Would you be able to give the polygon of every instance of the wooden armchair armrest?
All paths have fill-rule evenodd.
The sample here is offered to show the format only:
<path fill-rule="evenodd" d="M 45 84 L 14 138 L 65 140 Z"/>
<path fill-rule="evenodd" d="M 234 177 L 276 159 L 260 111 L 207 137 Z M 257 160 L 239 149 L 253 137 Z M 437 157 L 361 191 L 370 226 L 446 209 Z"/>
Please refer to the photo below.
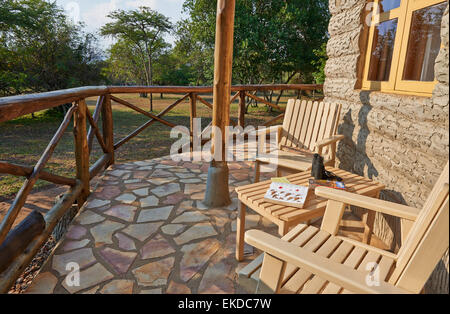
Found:
<path fill-rule="evenodd" d="M 360 207 L 382 213 L 406 219 L 406 220 L 415 221 L 420 211 L 419 209 L 404 205 L 386 201 L 345 191 L 324 187 L 318 187 L 314 190 L 316 195 L 324 198 L 346 204 Z"/>
<path fill-rule="evenodd" d="M 316 142 L 316 151 L 318 151 L 320 155 L 322 150 L 325 146 L 326 146 L 336 143 L 344 138 L 344 135 L 335 135 L 330 137 Z"/>
<path fill-rule="evenodd" d="M 354 270 L 353 268 L 334 262 L 317 254 L 311 252 L 305 249 L 261 231 L 257 230 L 250 230 L 245 233 L 245 242 L 269 254 L 274 257 L 283 261 L 294 265 L 338 285 L 355 293 L 396 294 L 404 294 L 409 292 L 385 282 L 380 282 L 378 286 L 370 286 L 366 284 L 366 274 L 362 272 Z"/>
<path fill-rule="evenodd" d="M 250 137 L 250 135 L 254 135 L 258 136 L 265 135 L 272 132 L 278 132 L 282 125 L 274 125 L 276 126 L 267 127 L 263 128 L 253 131 L 248 134 Z"/>

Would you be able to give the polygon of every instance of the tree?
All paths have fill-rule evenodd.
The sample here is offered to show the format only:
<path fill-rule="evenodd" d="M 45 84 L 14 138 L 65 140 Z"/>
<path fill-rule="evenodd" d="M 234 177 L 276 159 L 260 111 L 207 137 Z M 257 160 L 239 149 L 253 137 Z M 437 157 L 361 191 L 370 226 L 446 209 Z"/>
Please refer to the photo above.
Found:
<path fill-rule="evenodd" d="M 310 63 L 318 57 L 313 53 L 328 39 L 327 30 L 329 18 L 328 1 L 324 0 L 311 1 L 307 0 L 239 0 L 236 4 L 233 80 L 239 84 L 270 83 L 278 82 L 283 83 L 289 83 L 293 77 L 300 77 L 304 83 L 313 81 L 312 73 L 316 68 Z M 212 63 L 214 44 L 214 33 L 216 10 L 215 2 L 207 0 L 185 0 L 184 9 L 190 17 L 179 23 L 177 30 L 178 38 L 176 48 L 185 52 L 186 58 L 197 73 L 197 77 L 202 77 L 211 83 L 213 70 Z"/>
<path fill-rule="evenodd" d="M 193 80 L 192 71 L 190 67 L 184 63 L 182 59 L 176 54 L 174 50 L 171 50 L 159 56 L 155 63 L 154 70 L 154 76 L 155 82 L 160 85 L 173 85 L 184 86 L 189 85 L 192 80 Z"/>
<path fill-rule="evenodd" d="M 327 43 L 323 43 L 321 47 L 318 49 L 313 50 L 314 53 L 317 58 L 311 62 L 312 66 L 315 67 L 315 71 L 312 74 L 314 78 L 315 83 L 318 84 L 323 84 L 325 80 L 325 67 L 327 59 L 326 44 Z"/>
<path fill-rule="evenodd" d="M 100 72 L 103 64 L 101 51 L 97 47 L 95 35 L 83 32 L 83 25 L 70 23 L 65 15 L 63 10 L 55 4 L 42 0 L 0 0 L 0 95 L 10 95 L 31 92 L 40 92 L 101 83 L 104 79 Z"/>
<path fill-rule="evenodd" d="M 113 84 L 138 85 L 144 85 L 147 83 L 147 79 L 145 69 L 145 62 L 134 45 L 127 40 L 123 39 L 120 39 L 110 47 L 108 51 L 109 57 L 107 60 L 107 65 L 104 69 L 105 73 Z"/>
<path fill-rule="evenodd" d="M 114 21 L 104 25 L 101 29 L 102 36 L 110 36 L 119 40 L 117 44 L 115 44 L 110 52 L 114 52 L 114 48 L 120 50 L 119 46 L 125 43 L 129 44 L 130 51 L 133 51 L 140 60 L 136 60 L 135 56 L 125 59 L 123 54 L 120 55 L 121 61 L 127 64 L 139 63 L 143 65 L 145 81 L 147 85 L 153 85 L 153 65 L 155 58 L 169 46 L 163 39 L 163 35 L 172 29 L 172 25 L 167 17 L 147 7 L 140 7 L 139 9 L 127 11 L 123 10 L 118 10 L 114 11 L 107 16 Z M 150 100 L 150 109 L 152 112 L 152 97 Z M 111 58 L 117 59 L 115 55 L 111 53 Z M 136 79 L 140 79 L 139 75 Z"/>

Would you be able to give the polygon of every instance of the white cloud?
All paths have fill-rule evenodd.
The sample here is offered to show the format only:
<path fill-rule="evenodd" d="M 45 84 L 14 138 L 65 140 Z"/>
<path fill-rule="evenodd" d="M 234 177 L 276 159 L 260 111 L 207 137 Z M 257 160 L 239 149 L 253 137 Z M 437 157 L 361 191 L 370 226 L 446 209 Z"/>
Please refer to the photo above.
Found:
<path fill-rule="evenodd" d="M 159 2 L 156 0 L 131 0 L 133 1 L 128 1 L 125 3 L 127 7 L 136 8 L 144 6 L 150 7 L 150 8 L 154 9 L 157 7 L 158 3 Z M 162 2 L 163 1 L 158 1 L 160 2 Z"/>
<path fill-rule="evenodd" d="M 170 19 L 174 24 L 182 18 L 182 6 L 185 0 L 56 0 L 57 4 L 63 8 L 67 8 L 67 14 L 72 17 L 74 4 L 76 4 L 77 11 L 76 13 L 80 20 L 86 24 L 86 30 L 90 32 L 97 33 L 101 27 L 111 21 L 107 16 L 110 12 L 119 9 L 135 9 L 142 6 L 147 6 L 170 18 Z M 106 47 L 113 42 L 105 38 L 100 38 L 102 46 Z M 167 35 L 167 40 L 173 44 L 174 39 L 171 35 Z"/>

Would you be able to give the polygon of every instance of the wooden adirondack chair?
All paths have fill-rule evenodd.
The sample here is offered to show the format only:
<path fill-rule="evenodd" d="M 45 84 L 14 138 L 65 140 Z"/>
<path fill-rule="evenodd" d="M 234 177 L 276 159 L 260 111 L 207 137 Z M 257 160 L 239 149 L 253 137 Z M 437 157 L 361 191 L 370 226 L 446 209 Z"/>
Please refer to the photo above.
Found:
<path fill-rule="evenodd" d="M 421 210 L 407 206 L 358 195 L 343 191 L 322 187 L 316 189 L 316 194 L 329 200 L 320 229 L 312 226 L 298 225 L 281 239 L 257 230 L 246 231 L 245 242 L 265 252 L 259 278 L 258 292 L 303 293 L 419 293 L 437 264 L 449 246 L 449 163 L 445 168 Z M 346 205 L 353 205 L 399 217 L 404 221 L 413 221 L 408 230 L 402 234 L 402 245 L 397 254 L 389 252 L 337 235 L 340 220 Z M 370 275 L 377 277 L 379 285 L 372 284 L 376 282 Z"/>
<path fill-rule="evenodd" d="M 266 164 L 277 164 L 277 176 L 282 169 L 301 171 L 310 170 L 313 156 L 316 152 L 325 157 L 324 164 L 334 166 L 337 142 L 343 138 L 343 135 L 336 135 L 337 127 L 341 108 L 341 104 L 295 100 L 290 98 L 286 108 L 284 120 L 282 125 L 273 126 L 262 130 L 258 130 L 257 135 L 265 135 L 271 132 L 278 132 L 278 148 L 256 158 L 255 167 L 255 182 L 259 181 L 261 163 Z"/>

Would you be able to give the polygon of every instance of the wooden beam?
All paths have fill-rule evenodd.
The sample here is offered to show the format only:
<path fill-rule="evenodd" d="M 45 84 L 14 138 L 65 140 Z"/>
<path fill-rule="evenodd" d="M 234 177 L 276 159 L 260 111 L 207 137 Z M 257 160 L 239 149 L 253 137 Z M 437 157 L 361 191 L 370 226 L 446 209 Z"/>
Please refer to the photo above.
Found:
<path fill-rule="evenodd" d="M 114 94 L 119 94 L 142 93 L 172 93 L 177 94 L 177 93 L 181 94 L 198 93 L 212 93 L 212 86 L 109 86 L 108 89 L 109 93 Z"/>
<path fill-rule="evenodd" d="M 105 167 L 110 161 L 111 157 L 112 157 L 110 153 L 106 153 L 108 154 L 105 154 L 96 161 L 93 166 L 90 167 L 89 172 L 90 179 L 91 179 L 97 175 L 100 171 L 105 168 Z"/>
<path fill-rule="evenodd" d="M 15 258 L 21 254 L 34 238 L 42 233 L 45 228 L 45 220 L 41 213 L 37 211 L 33 211 L 11 231 L 8 234 L 6 238 L 0 246 L 0 273 L 4 271 L 11 263 Z"/>
<path fill-rule="evenodd" d="M 76 112 L 74 120 L 74 137 L 75 147 L 76 169 L 77 179 L 81 181 L 83 186 L 82 190 L 78 199 L 77 204 L 79 208 L 83 205 L 90 193 L 90 186 L 89 163 L 89 152 L 87 140 L 86 123 L 86 114 L 87 110 L 85 99 L 78 101 L 78 109 Z"/>
<path fill-rule="evenodd" d="M 26 248 L 23 253 L 16 258 L 14 260 L 4 272 L 0 273 L 0 293 L 7 293 L 16 280 L 29 264 L 38 251 L 47 240 L 56 225 L 61 218 L 72 205 L 81 192 L 82 188 L 81 182 L 78 179 L 76 185 L 69 190 L 47 213 L 44 218 L 45 218 L 46 226 L 43 232 L 34 239 L 32 241 Z"/>
<path fill-rule="evenodd" d="M 99 86 L 95 87 L 85 87 L 48 92 L 7 97 L 0 98 L 0 122 L 8 121 L 27 114 L 46 109 L 52 108 L 62 104 L 74 102 L 89 97 L 106 95 L 112 93 L 116 94 L 139 93 L 143 92 L 150 93 L 209 93 L 213 92 L 213 87 L 209 86 L 113 86 Z M 231 87 L 231 91 L 235 92 L 242 91 L 294 90 L 319 90 L 323 89 L 323 85 L 317 84 L 271 84 L 269 85 L 237 85 Z"/>
<path fill-rule="evenodd" d="M 40 93 L 7 97 L 0 98 L 0 122 L 8 121 L 24 115 L 38 111 L 55 107 L 67 103 L 71 103 L 83 98 L 101 95 L 105 94 L 107 91 L 107 86 L 100 86 L 96 87 L 85 87 L 55 91 Z"/>
<path fill-rule="evenodd" d="M 230 101 L 230 105 L 240 96 L 240 92 L 242 91 L 240 91 L 236 92 L 231 98 Z"/>
<path fill-rule="evenodd" d="M 99 96 L 98 98 L 94 112 L 92 116 L 94 121 L 97 126 L 98 122 L 102 108 L 105 97 L 102 95 L 103 96 Z M 88 134 L 88 143 L 89 151 L 91 152 L 93 142 L 94 132 L 92 125 L 89 129 Z"/>
<path fill-rule="evenodd" d="M 139 134 L 145 129 L 158 120 L 152 119 L 151 119 L 145 123 L 138 128 L 130 134 L 121 140 L 114 144 L 114 148 L 115 150 Z M 161 117 L 171 110 L 180 103 L 188 97 L 190 97 L 188 93 L 181 98 L 176 101 L 172 104 L 167 107 L 156 116 Z"/>
<path fill-rule="evenodd" d="M 264 123 L 263 125 L 266 126 L 270 126 L 275 122 L 283 118 L 285 114 L 286 113 L 283 113 L 279 115 Z"/>
<path fill-rule="evenodd" d="M 0 161 L 0 173 L 10 174 L 11 175 L 29 177 L 33 172 L 33 167 L 21 165 Z M 75 179 L 65 177 L 53 174 L 43 170 L 42 169 L 38 178 L 52 183 L 72 186 L 75 185 Z"/>
<path fill-rule="evenodd" d="M 111 100 L 130 108 L 150 118 L 154 119 L 163 124 L 173 128 L 173 127 L 177 126 L 176 125 L 163 119 L 162 119 L 156 115 L 150 113 L 126 101 L 111 95 Z"/>
<path fill-rule="evenodd" d="M 216 30 L 215 53 L 214 74 L 213 97 L 213 126 L 219 128 L 222 132 L 222 139 L 221 144 L 223 147 L 222 152 L 222 156 L 218 156 L 222 161 L 225 160 L 225 129 L 230 123 L 230 102 L 231 86 L 232 70 L 233 48 L 234 18 L 235 0 L 217 0 L 217 7 Z M 213 139 L 212 152 L 214 156 L 214 141 Z"/>
<path fill-rule="evenodd" d="M 255 100 L 263 103 L 273 108 L 283 112 L 284 110 L 284 109 L 276 105 L 269 102 L 262 98 L 256 96 L 249 93 L 246 93 L 247 96 Z"/>
<path fill-rule="evenodd" d="M 197 100 L 198 100 L 204 104 L 209 108 L 212 109 L 213 107 L 213 105 L 211 104 L 199 95 L 197 93 Z"/>
<path fill-rule="evenodd" d="M 191 132 L 190 139 L 190 143 L 191 151 L 195 150 L 194 149 L 194 134 L 193 136 L 194 130 L 194 119 L 196 118 L 197 114 L 196 105 L 197 99 L 197 95 L 194 93 L 190 93 L 189 97 L 190 99 L 190 104 L 189 109 L 190 107 L 190 117 L 189 115 L 190 121 L 190 134 Z"/>
<path fill-rule="evenodd" d="M 46 148 L 36 165 L 35 165 L 31 174 L 25 181 L 22 187 L 19 191 L 5 216 L 1 222 L 0 227 L 0 244 L 3 242 L 7 234 L 11 228 L 20 210 L 23 206 L 29 193 L 31 192 L 32 188 L 38 179 L 42 170 L 52 154 L 57 144 L 58 144 L 71 120 L 72 115 L 76 108 L 74 105 L 67 112 L 60 126 Z"/>
<path fill-rule="evenodd" d="M 203 203 L 207 206 L 211 207 L 228 205 L 231 201 L 228 185 L 229 176 L 229 172 L 226 160 L 225 142 L 226 138 L 226 128 L 230 123 L 230 102 L 232 71 L 233 47 L 235 0 L 217 0 L 216 32 L 214 74 L 213 99 L 213 120 L 212 118 L 213 131 L 211 143 L 211 153 L 213 158 L 208 171 L 207 185 Z M 218 138 L 217 130 L 221 130 L 221 138 Z M 216 145 L 221 145 L 220 156 Z"/>
<path fill-rule="evenodd" d="M 105 98 L 102 108 L 102 117 L 103 137 L 107 150 L 107 152 L 110 156 L 109 163 L 104 167 L 107 167 L 112 164 L 114 164 L 114 152 L 115 148 L 114 145 L 113 122 L 112 111 L 110 95 L 108 93 Z"/>
<path fill-rule="evenodd" d="M 245 96 L 245 91 L 240 91 L 239 94 L 239 100 L 238 119 L 238 125 L 244 128 L 245 126 L 245 104 L 246 106 L 245 100 L 246 94 Z"/>
<path fill-rule="evenodd" d="M 90 112 L 86 105 L 86 116 L 89 123 L 94 131 L 94 133 L 104 153 L 107 153 L 107 148 L 104 142 L 102 135 L 101 135 L 97 125 L 90 113 Z M 88 149 L 89 153 L 91 151 L 91 147 L 89 147 L 89 140 L 88 143 Z M 89 139 L 89 134 L 88 136 L 88 141 Z"/>

